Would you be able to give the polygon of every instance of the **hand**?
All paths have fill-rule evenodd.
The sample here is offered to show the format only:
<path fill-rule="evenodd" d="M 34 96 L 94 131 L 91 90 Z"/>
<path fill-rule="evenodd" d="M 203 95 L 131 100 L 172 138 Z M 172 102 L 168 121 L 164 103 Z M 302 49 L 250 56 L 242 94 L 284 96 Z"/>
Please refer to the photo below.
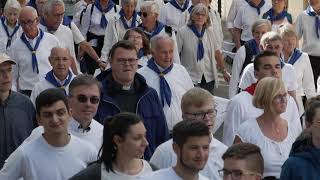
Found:
<path fill-rule="evenodd" d="M 108 65 L 106 62 L 100 61 L 98 62 L 99 68 L 102 70 L 100 71 L 105 71 Z"/>
<path fill-rule="evenodd" d="M 230 79 L 231 79 L 231 75 L 225 70 L 223 73 L 223 77 L 225 81 L 229 83 Z"/>

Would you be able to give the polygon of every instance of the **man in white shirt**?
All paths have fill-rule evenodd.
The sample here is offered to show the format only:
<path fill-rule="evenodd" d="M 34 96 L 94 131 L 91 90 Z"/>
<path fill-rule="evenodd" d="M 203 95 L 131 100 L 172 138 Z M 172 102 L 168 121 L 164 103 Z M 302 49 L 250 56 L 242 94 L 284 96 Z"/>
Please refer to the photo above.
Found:
<path fill-rule="evenodd" d="M 178 122 L 182 120 L 182 114 L 180 106 L 182 97 L 185 92 L 193 87 L 193 83 L 190 76 L 186 70 L 183 66 L 179 64 L 173 63 L 173 59 L 174 43 L 172 39 L 167 35 L 157 35 L 151 39 L 151 50 L 153 58 L 149 60 L 147 65 L 138 70 L 138 74 L 139 73 L 144 76 L 146 80 L 148 85 L 156 90 L 158 94 L 159 98 L 162 103 L 163 108 L 166 118 L 169 131 L 172 131 L 173 126 Z"/>
<path fill-rule="evenodd" d="M 48 60 L 50 52 L 53 47 L 59 46 L 59 42 L 56 37 L 48 33 L 44 32 L 38 28 L 39 20 L 36 10 L 31 7 L 27 6 L 22 8 L 19 18 L 19 22 L 23 30 L 23 34 L 13 43 L 8 53 L 10 57 L 16 61 L 16 65 L 14 69 L 14 76 L 13 85 L 16 86 L 19 91 L 28 96 L 30 96 L 34 85 L 36 83 L 43 79 L 48 71 L 52 68 Z"/>
<path fill-rule="evenodd" d="M 210 128 L 203 122 L 199 121 L 190 120 L 188 121 L 182 121 L 178 123 L 174 126 L 173 131 L 172 147 L 177 157 L 176 165 L 172 167 L 172 166 L 166 169 L 162 169 L 146 175 L 140 178 L 142 180 L 165 180 L 163 179 L 170 180 L 196 179 L 199 180 L 208 180 L 208 178 L 201 175 L 199 172 L 201 170 L 205 167 L 209 156 L 211 136 Z"/>
<path fill-rule="evenodd" d="M 206 123 L 209 128 L 211 135 L 210 134 L 211 140 L 209 147 L 209 155 L 208 162 L 200 173 L 208 178 L 218 180 L 222 178 L 219 175 L 217 170 L 222 169 L 223 165 L 223 162 L 221 158 L 227 147 L 219 141 L 212 136 L 212 133 L 214 128 L 216 113 L 217 113 L 214 104 L 214 100 L 212 95 L 208 91 L 201 88 L 192 88 L 185 93 L 182 98 L 181 103 L 182 117 L 184 121 L 200 121 Z M 174 165 L 179 159 L 176 155 L 172 146 L 173 140 L 171 139 L 166 142 L 160 145 L 156 150 L 151 158 L 150 162 L 156 166 L 161 169 L 169 167 Z"/>
<path fill-rule="evenodd" d="M 68 124 L 71 112 L 67 103 L 67 98 L 62 90 L 58 89 L 48 89 L 39 94 L 36 100 L 37 119 L 39 124 L 43 126 L 44 130 L 43 134 L 35 139 L 20 146 L 15 152 L 10 155 L 0 173 L 0 179 L 13 180 L 24 178 L 24 180 L 64 180 L 69 178 L 78 172 L 87 167 L 88 163 L 95 161 L 97 156 L 97 151 L 92 145 L 68 133 Z"/>
<path fill-rule="evenodd" d="M 243 91 L 232 98 L 227 106 L 226 111 L 227 113 L 225 114 L 223 132 L 223 143 L 228 146 L 232 145 L 234 140 L 235 134 L 239 128 L 240 124 L 251 118 L 255 118 L 259 116 L 263 113 L 262 109 L 255 108 L 252 103 L 252 98 L 255 90 L 256 82 Z M 254 73 L 255 77 L 259 80 L 265 77 L 272 77 L 281 78 L 282 75 L 281 64 L 277 55 L 278 54 L 268 51 L 264 51 L 255 57 L 253 65 L 254 67 Z M 286 112 L 280 115 L 289 122 L 293 124 L 294 127 L 298 129 L 297 131 L 301 131 L 300 117 L 296 102 L 290 95 L 289 95 Z"/>

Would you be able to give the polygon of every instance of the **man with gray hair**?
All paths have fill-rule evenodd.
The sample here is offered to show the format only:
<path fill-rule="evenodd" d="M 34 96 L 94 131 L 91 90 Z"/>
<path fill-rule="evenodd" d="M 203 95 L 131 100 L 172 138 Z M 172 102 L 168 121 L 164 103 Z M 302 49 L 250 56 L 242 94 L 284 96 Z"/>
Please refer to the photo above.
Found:
<path fill-rule="evenodd" d="M 168 35 L 164 34 L 162 35 L 158 35 L 151 38 L 151 51 L 153 57 L 149 60 L 147 65 L 137 71 L 142 75 L 143 75 L 146 80 L 148 85 L 156 90 L 162 105 L 166 118 L 169 131 L 172 131 L 173 126 L 178 122 L 182 120 L 182 114 L 180 106 L 182 97 L 185 92 L 193 87 L 193 83 L 188 73 L 185 68 L 181 65 L 173 62 L 174 42 Z"/>

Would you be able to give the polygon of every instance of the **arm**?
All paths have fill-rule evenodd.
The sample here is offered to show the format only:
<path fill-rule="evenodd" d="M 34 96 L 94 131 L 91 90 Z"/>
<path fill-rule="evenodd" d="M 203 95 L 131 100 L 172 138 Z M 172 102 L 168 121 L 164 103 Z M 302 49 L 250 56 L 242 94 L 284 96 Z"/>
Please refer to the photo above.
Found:
<path fill-rule="evenodd" d="M 305 68 L 303 74 L 302 84 L 303 90 L 305 94 L 308 99 L 312 97 L 316 96 L 315 85 L 313 81 L 310 80 L 314 79 L 314 77 L 311 65 L 310 60 L 308 56 L 309 55 L 303 54 L 302 56 L 306 55 L 305 56 Z"/>
<path fill-rule="evenodd" d="M 235 42 L 236 49 L 239 49 L 241 46 L 240 40 L 241 38 L 241 29 L 237 28 L 233 28 L 233 35 L 232 33 L 234 44 Z"/>
<path fill-rule="evenodd" d="M 228 82 L 230 81 L 230 77 L 232 77 L 230 75 L 225 68 L 224 63 L 223 56 L 220 49 L 216 50 L 215 51 L 215 58 L 217 65 L 218 68 L 222 73 L 225 81 Z"/>

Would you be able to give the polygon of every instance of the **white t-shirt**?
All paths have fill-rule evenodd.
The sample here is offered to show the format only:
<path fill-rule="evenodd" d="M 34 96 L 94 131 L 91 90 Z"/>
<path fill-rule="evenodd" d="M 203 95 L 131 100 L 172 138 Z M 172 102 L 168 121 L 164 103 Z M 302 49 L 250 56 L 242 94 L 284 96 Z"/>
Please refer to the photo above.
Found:
<path fill-rule="evenodd" d="M 138 179 L 141 180 L 182 180 L 182 178 L 176 174 L 176 173 L 171 166 L 170 168 L 164 169 L 159 170 L 148 174 Z M 199 179 L 197 180 L 209 180 L 209 179 L 205 177 L 200 174 L 199 175 Z"/>
<path fill-rule="evenodd" d="M 111 171 L 107 172 L 106 169 L 105 165 L 106 164 L 102 163 L 101 168 L 101 180 L 135 180 L 142 176 L 153 171 L 151 167 L 147 161 L 143 160 L 142 159 L 143 165 L 143 167 L 139 173 L 135 175 L 129 175 L 119 172 L 115 170 L 114 171 L 114 172 Z"/>

